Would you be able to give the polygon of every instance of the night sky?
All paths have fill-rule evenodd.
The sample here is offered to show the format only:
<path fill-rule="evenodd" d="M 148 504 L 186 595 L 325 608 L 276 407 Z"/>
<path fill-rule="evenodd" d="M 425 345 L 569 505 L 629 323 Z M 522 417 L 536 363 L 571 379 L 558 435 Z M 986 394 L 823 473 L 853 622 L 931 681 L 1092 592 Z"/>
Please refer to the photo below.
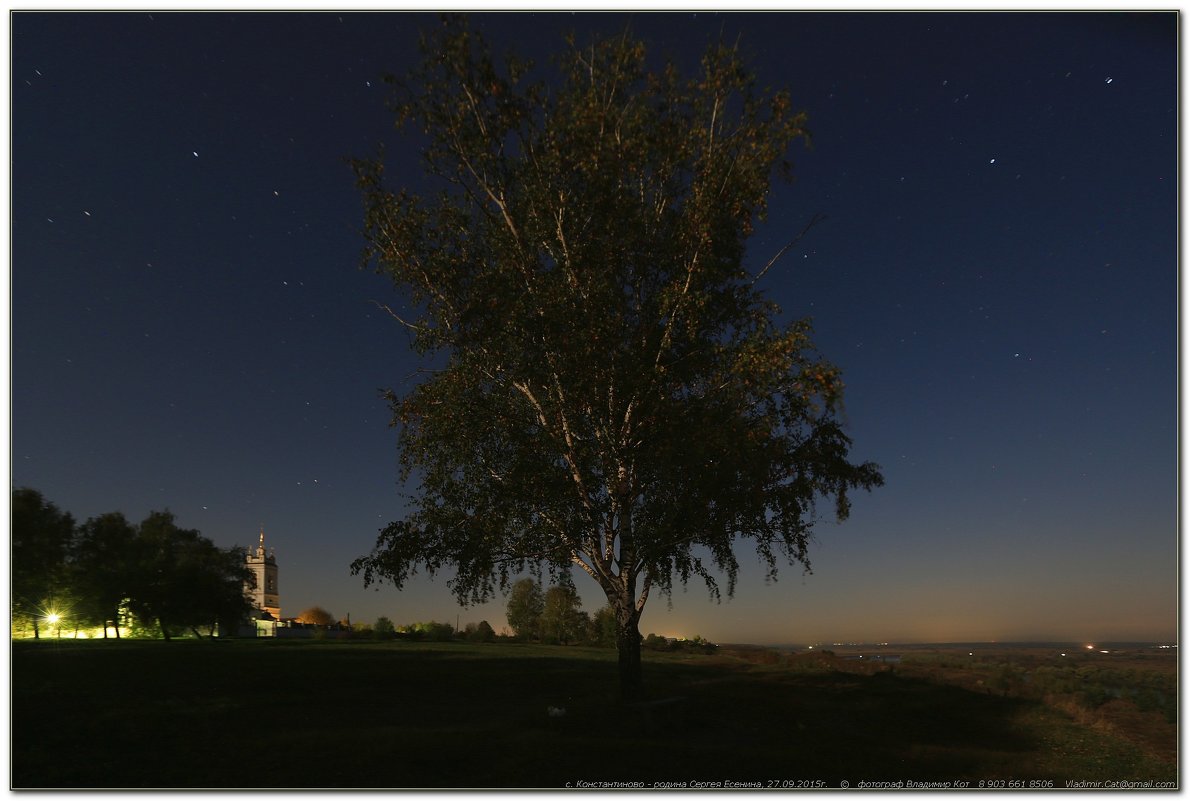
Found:
<path fill-rule="evenodd" d="M 700 584 L 649 601 L 640 630 L 726 642 L 1148 640 L 1176 638 L 1178 590 L 1177 14 L 702 13 L 632 14 L 631 27 L 655 55 L 691 67 L 708 41 L 735 37 L 766 85 L 789 87 L 795 105 L 808 111 L 814 147 L 794 149 L 795 184 L 774 183 L 769 220 L 749 243 L 748 264 L 759 268 L 818 212 L 828 215 L 763 281 L 787 318 L 813 316 L 818 347 L 843 370 L 853 460 L 880 463 L 887 486 L 856 498 L 849 521 L 820 523 L 809 576 L 792 566 L 767 586 L 757 559 L 744 551 L 737 597 L 715 604 Z M 372 549 L 378 529 L 403 515 L 396 446 L 381 388 L 408 389 L 420 364 L 402 329 L 373 303 L 399 300 L 388 280 L 360 268 L 362 205 L 345 158 L 370 155 L 386 141 L 392 180 L 422 190 L 416 142 L 393 131 L 380 78 L 416 62 L 418 28 L 435 25 L 436 15 L 405 13 L 15 13 L 11 15 L 11 486 L 31 486 L 80 520 L 117 509 L 134 521 L 165 507 L 221 546 L 255 544 L 261 525 L 278 558 L 283 615 L 317 604 L 354 620 L 504 622 L 504 601 L 460 610 L 441 577 L 366 591 L 347 565 Z M 620 32 L 626 13 L 517 13 L 474 17 L 498 54 L 511 47 L 547 68 L 565 33 Z M 575 576 L 588 613 L 605 602 L 592 581 Z"/>

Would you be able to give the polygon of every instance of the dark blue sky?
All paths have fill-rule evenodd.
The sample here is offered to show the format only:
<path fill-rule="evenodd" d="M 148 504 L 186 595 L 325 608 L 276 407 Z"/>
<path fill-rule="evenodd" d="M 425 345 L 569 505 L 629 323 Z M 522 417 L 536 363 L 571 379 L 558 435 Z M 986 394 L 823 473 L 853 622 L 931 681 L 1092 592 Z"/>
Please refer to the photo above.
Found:
<path fill-rule="evenodd" d="M 763 280 L 788 317 L 813 316 L 820 349 L 843 369 L 854 458 L 882 464 L 887 486 L 856 501 L 850 521 L 820 525 L 811 576 L 790 567 L 773 586 L 746 554 L 737 599 L 716 606 L 699 586 L 650 603 L 641 630 L 731 641 L 1066 639 L 1156 639 L 1176 636 L 1178 576 L 1177 14 L 867 13 L 688 14 L 636 13 L 630 25 L 655 54 L 692 66 L 708 40 L 736 36 L 765 83 L 786 87 L 809 116 L 815 146 L 793 152 L 797 182 L 774 185 L 769 219 L 749 244 L 748 261 L 759 267 L 819 211 L 828 217 Z M 437 18 L 411 13 L 16 13 L 12 14 L 11 485 L 32 486 L 80 519 L 118 509 L 134 520 L 165 507 L 221 545 L 254 543 L 261 525 L 278 556 L 283 613 L 318 604 L 353 619 L 503 621 L 503 602 L 460 612 L 441 580 L 366 592 L 347 564 L 371 549 L 378 528 L 402 515 L 394 435 L 378 389 L 408 387 L 418 363 L 399 327 L 371 302 L 395 300 L 387 281 L 358 267 L 363 209 L 345 160 L 388 142 L 393 177 L 420 188 L 416 145 L 393 131 L 379 77 L 407 70 L 417 57 L 417 30 Z M 474 17 L 498 53 L 512 47 L 545 65 L 566 32 L 621 31 L 627 15 L 518 12 Z M 595 586 L 578 578 L 588 612 L 603 604 Z"/>

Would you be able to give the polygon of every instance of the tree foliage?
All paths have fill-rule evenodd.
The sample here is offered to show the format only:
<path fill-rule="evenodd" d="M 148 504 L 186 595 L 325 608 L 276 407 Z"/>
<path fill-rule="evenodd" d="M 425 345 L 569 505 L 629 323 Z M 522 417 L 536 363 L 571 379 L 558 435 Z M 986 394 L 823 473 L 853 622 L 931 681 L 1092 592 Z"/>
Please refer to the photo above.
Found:
<path fill-rule="evenodd" d="M 462 603 L 483 601 L 524 570 L 545 570 L 562 583 L 575 566 L 598 583 L 616 613 L 624 689 L 639 683 L 639 617 L 652 589 L 670 594 L 675 580 L 702 579 L 713 596 L 733 592 L 739 566 L 734 545 L 747 540 L 775 578 L 780 562 L 806 566 L 818 498 L 831 499 L 836 518 L 847 517 L 850 491 L 882 483 L 877 466 L 848 462 L 850 442 L 838 420 L 843 388 L 838 370 L 816 353 L 806 319 L 784 325 L 757 282 L 773 263 L 748 271 L 744 244 L 765 210 L 773 172 L 788 171 L 787 148 L 807 136 L 805 115 L 794 111 L 787 92 L 762 90 L 734 47 L 709 47 L 696 74 L 684 78 L 671 63 L 650 71 L 644 44 L 625 36 L 586 44 L 571 40 L 557 60 L 555 81 L 532 80 L 533 69 L 512 57 L 498 64 L 477 32 L 449 18 L 423 45 L 424 64 L 406 80 L 391 80 L 397 120 L 413 124 L 427 137 L 423 169 L 443 187 L 432 199 L 389 187 L 383 157 L 354 164 L 365 202 L 366 260 L 407 293 L 408 309 L 389 311 L 410 331 L 419 352 L 445 354 L 445 366 L 408 391 L 387 393 L 399 431 L 402 479 L 420 484 L 408 516 L 382 529 L 373 553 L 352 563 L 367 583 L 385 578 L 400 586 L 419 570 L 455 572 L 450 585 Z"/>
<path fill-rule="evenodd" d="M 136 629 L 147 630 L 153 625 L 164 638 L 188 628 L 198 634 L 200 626 L 212 633 L 217 625 L 233 629 L 252 607 L 243 589 L 253 578 L 245 563 L 245 551 L 239 548 L 222 549 L 196 531 L 177 527 L 173 513 L 155 511 L 135 526 L 119 512 L 103 514 L 76 526 L 72 517 L 31 489 L 13 490 L 13 540 L 12 559 L 14 624 L 30 622 L 38 635 L 38 623 L 52 612 L 70 617 L 70 626 L 102 626 L 105 638 L 110 626 L 118 632 L 126 612 L 136 617 Z"/>
<path fill-rule="evenodd" d="M 157 621 L 163 637 L 168 640 L 175 629 L 186 628 L 198 633 L 198 626 L 207 626 L 212 632 L 217 625 L 234 628 L 246 615 L 252 606 L 243 589 L 253 575 L 245 563 L 245 552 L 242 548 L 220 549 L 196 530 L 177 527 L 173 513 L 152 511 L 139 526 L 135 549 L 137 559 L 130 589 L 130 607 L 141 619 Z"/>
<path fill-rule="evenodd" d="M 455 636 L 455 627 L 448 623 L 433 621 L 422 621 L 401 626 L 399 630 L 415 639 L 420 639 L 439 642 L 448 642 L 453 640 Z"/>
<path fill-rule="evenodd" d="M 71 582 L 80 600 L 73 613 L 81 616 L 90 624 L 101 626 L 106 639 L 110 623 L 118 638 L 120 627 L 120 607 L 130 597 L 136 578 L 137 528 L 120 513 L 114 512 L 89 519 L 79 527 L 73 553 Z"/>
<path fill-rule="evenodd" d="M 591 623 L 589 641 L 593 644 L 606 647 L 614 647 L 616 643 L 616 633 L 617 623 L 615 611 L 612 607 L 604 605 L 591 616 Z"/>
<path fill-rule="evenodd" d="M 30 626 L 38 638 L 43 618 L 66 600 L 69 559 L 75 531 L 74 518 L 68 513 L 64 512 L 34 489 L 20 488 L 13 491 L 11 497 L 11 601 L 14 621 Z"/>
<path fill-rule="evenodd" d="M 491 625 L 485 620 L 481 620 L 478 624 L 474 623 L 469 623 L 464 629 L 464 634 L 467 640 L 474 642 L 491 642 L 495 640 L 496 636 L 495 632 Z"/>
<path fill-rule="evenodd" d="M 508 597 L 506 608 L 506 616 L 509 626 L 517 637 L 524 639 L 537 639 L 541 632 L 541 619 L 544 608 L 544 599 L 540 585 L 531 578 L 522 578 L 513 585 Z"/>
<path fill-rule="evenodd" d="M 586 639 L 590 622 L 589 618 L 581 609 L 581 600 L 572 586 L 561 585 L 548 588 L 545 593 L 542 614 L 540 620 L 541 634 L 544 642 L 566 644 L 582 641 Z"/>

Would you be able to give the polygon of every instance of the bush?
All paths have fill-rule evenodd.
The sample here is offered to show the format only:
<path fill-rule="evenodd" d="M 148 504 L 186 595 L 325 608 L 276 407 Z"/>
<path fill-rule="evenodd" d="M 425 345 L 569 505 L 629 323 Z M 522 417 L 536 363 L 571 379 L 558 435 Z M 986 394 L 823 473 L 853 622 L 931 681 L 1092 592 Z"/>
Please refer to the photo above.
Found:
<path fill-rule="evenodd" d="M 412 623 L 401 627 L 401 631 L 405 632 L 410 635 L 410 639 L 419 640 L 436 641 L 440 642 L 453 640 L 455 632 L 453 626 L 448 623 L 440 623 L 435 621 Z"/>

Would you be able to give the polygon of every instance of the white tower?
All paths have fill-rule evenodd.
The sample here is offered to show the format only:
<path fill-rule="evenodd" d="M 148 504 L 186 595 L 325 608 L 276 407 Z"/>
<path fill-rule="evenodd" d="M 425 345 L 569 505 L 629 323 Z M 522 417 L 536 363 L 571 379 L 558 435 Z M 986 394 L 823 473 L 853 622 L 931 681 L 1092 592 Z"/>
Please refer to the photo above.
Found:
<path fill-rule="evenodd" d="M 264 535 L 262 526 L 258 546 L 255 552 L 249 552 L 246 557 L 246 565 L 254 573 L 256 586 L 250 589 L 249 594 L 256 608 L 269 614 L 276 620 L 280 620 L 280 611 L 278 585 L 278 570 L 274 552 L 266 553 L 264 545 Z"/>

